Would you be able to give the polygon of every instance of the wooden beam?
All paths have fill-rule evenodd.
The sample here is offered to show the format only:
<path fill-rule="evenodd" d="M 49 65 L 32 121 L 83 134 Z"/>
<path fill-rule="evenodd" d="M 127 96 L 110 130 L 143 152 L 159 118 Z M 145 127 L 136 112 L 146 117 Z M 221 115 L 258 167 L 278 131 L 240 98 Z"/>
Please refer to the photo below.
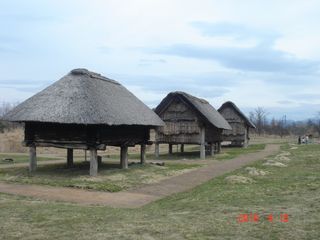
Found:
<path fill-rule="evenodd" d="M 121 146 L 120 154 L 120 158 L 121 168 L 123 169 L 127 169 L 128 167 L 128 146 Z"/>
<path fill-rule="evenodd" d="M 98 168 L 97 153 L 97 149 L 90 149 L 90 176 L 97 176 L 98 172 Z"/>
<path fill-rule="evenodd" d="M 180 152 L 183 153 L 184 151 L 184 144 L 181 144 L 180 147 Z"/>
<path fill-rule="evenodd" d="M 200 157 L 201 159 L 205 159 L 205 128 L 203 125 L 200 130 Z"/>
<path fill-rule="evenodd" d="M 54 143 L 54 140 L 51 141 L 53 142 L 42 142 L 38 141 L 33 143 L 31 143 L 28 141 L 24 141 L 22 144 L 27 147 L 32 146 L 33 144 L 38 147 L 49 147 L 62 148 L 67 149 L 65 148 L 79 149 L 83 149 L 85 150 L 89 148 L 87 144 L 83 143 L 84 144 L 76 143 L 67 143 L 55 141 L 58 143 Z M 106 150 L 106 144 L 101 144 L 95 147 L 98 150 Z"/>
<path fill-rule="evenodd" d="M 173 148 L 172 144 L 169 144 L 168 153 L 171 154 L 173 153 Z"/>
<path fill-rule="evenodd" d="M 160 153 L 160 147 L 159 143 L 155 143 L 155 157 L 158 158 Z"/>
<path fill-rule="evenodd" d="M 73 159 L 73 150 L 72 148 L 68 148 L 67 151 L 67 167 L 69 168 L 73 167 L 74 164 Z"/>
<path fill-rule="evenodd" d="M 140 162 L 141 164 L 145 164 L 146 158 L 146 146 L 145 144 L 141 144 L 140 153 Z"/>
<path fill-rule="evenodd" d="M 29 170 L 30 172 L 34 172 L 36 170 L 37 166 L 36 148 L 36 147 L 37 146 L 33 145 L 29 147 Z"/>

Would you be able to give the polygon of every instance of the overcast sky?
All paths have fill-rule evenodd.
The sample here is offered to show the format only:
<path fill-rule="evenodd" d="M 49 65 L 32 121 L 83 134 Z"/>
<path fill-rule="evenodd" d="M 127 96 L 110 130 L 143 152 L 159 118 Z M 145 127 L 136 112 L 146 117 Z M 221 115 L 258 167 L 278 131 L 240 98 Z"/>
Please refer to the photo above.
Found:
<path fill-rule="evenodd" d="M 211 0 L 104 0 L 74 0 L 62 1 L 30 0 L 26 1 L 10 0 L 0 0 L 0 102 L 21 102 L 60 78 L 74 68 L 86 68 L 117 80 L 130 90 L 150 107 L 155 107 L 168 92 L 180 90 L 207 99 L 216 109 L 225 101 L 231 100 L 247 113 L 258 106 L 266 108 L 270 116 L 281 117 L 285 114 L 288 119 L 298 120 L 313 117 L 320 109 L 320 0 L 282 0 L 270 0 L 266 1 L 250 0 L 217 1 Z"/>

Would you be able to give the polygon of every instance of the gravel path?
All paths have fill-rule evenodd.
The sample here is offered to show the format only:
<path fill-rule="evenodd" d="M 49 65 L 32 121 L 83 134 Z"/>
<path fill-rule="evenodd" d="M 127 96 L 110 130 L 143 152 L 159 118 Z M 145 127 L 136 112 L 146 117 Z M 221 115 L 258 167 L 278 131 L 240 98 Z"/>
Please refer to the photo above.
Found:
<path fill-rule="evenodd" d="M 259 152 L 242 155 L 231 160 L 216 162 L 216 161 L 209 165 L 159 182 L 158 183 L 146 185 L 138 188 L 116 193 L 101 192 L 68 188 L 33 185 L 24 185 L 0 183 L 0 192 L 10 194 L 34 197 L 39 199 L 77 203 L 85 205 L 104 205 L 114 207 L 133 208 L 140 207 L 151 202 L 172 194 L 189 190 L 213 178 L 235 170 L 255 161 L 260 160 L 270 155 L 276 154 L 281 146 L 273 144 L 268 144 L 265 149 Z"/>

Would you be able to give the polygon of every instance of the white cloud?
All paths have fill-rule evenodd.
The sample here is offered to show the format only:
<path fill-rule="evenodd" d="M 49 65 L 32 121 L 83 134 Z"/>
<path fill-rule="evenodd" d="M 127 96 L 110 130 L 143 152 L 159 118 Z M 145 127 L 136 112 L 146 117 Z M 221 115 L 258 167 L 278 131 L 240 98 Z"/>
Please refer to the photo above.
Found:
<path fill-rule="evenodd" d="M 26 3 L 16 0 L 0 2 L 0 26 L 2 30 L 0 37 L 0 82 L 10 79 L 28 79 L 42 81 L 44 85 L 57 80 L 73 68 L 84 67 L 104 74 L 109 77 L 115 77 L 140 98 L 150 104 L 156 104 L 169 91 L 181 89 L 200 96 L 205 96 L 216 106 L 227 100 L 231 100 L 245 108 L 252 108 L 258 105 L 275 108 L 283 107 L 285 101 L 293 101 L 288 94 L 314 94 L 319 87 L 318 81 L 320 72 L 301 76 L 293 74 L 267 73 L 263 74 L 249 73 L 243 69 L 235 70 L 216 61 L 186 58 L 182 56 L 170 56 L 163 54 L 153 54 L 146 50 L 178 44 L 199 46 L 203 49 L 215 48 L 243 49 L 257 46 L 265 33 L 276 33 L 277 36 L 269 47 L 275 52 L 284 52 L 292 55 L 297 59 L 304 58 L 312 62 L 318 62 L 320 54 L 318 44 L 320 38 L 319 17 L 320 2 L 315 0 L 302 1 L 296 0 L 265 1 L 247 0 L 242 1 L 234 0 L 201 0 L 197 1 L 169 0 L 91 0 L 49 1 L 31 0 Z M 230 23 L 236 26 L 246 26 L 235 35 L 218 34 L 214 36 L 205 35 L 191 24 L 196 22 L 209 23 Z M 13 88 L 0 86 L 0 101 L 9 101 L 22 100 L 30 96 L 28 92 Z M 304 104 L 319 103 L 317 99 L 307 99 L 306 95 L 299 95 Z M 244 50 L 245 57 L 239 57 L 237 63 L 248 64 L 241 60 L 249 57 Z M 154 60 L 144 64 L 140 64 L 143 59 Z M 234 56 L 227 61 L 234 61 Z M 160 58 L 164 61 L 154 61 Z M 252 65 L 246 68 L 252 70 Z M 210 98 L 211 88 L 213 93 Z"/>

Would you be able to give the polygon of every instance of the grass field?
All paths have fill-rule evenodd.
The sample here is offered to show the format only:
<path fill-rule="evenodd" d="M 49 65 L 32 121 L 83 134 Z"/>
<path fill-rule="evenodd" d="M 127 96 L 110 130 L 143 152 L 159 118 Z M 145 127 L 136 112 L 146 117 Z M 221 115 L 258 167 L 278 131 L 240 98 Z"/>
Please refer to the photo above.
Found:
<path fill-rule="evenodd" d="M 33 184 L 78 188 L 102 191 L 116 192 L 143 184 L 154 183 L 168 177 L 180 174 L 184 172 L 189 171 L 200 166 L 199 164 L 182 164 L 168 163 L 164 166 L 160 166 L 149 164 L 142 165 L 138 164 L 131 165 L 127 170 L 119 169 L 118 164 L 102 164 L 99 168 L 99 174 L 97 177 L 93 178 L 88 175 L 89 162 L 76 163 L 75 168 L 67 169 L 65 164 L 61 164 L 39 166 L 35 173 L 30 174 L 27 168 L 23 167 L 10 168 L 6 169 L 0 169 L 0 181 L 12 183 Z"/>
<path fill-rule="evenodd" d="M 28 162 L 29 160 L 29 155 L 25 154 L 8 154 L 0 153 L 0 164 L 6 164 L 17 163 L 21 163 Z M 45 157 L 38 157 L 37 160 L 39 161 L 54 160 L 57 158 Z M 7 161 L 4 159 L 13 159 L 13 161 Z"/>
<path fill-rule="evenodd" d="M 192 146 L 188 146 L 186 154 L 177 152 L 171 155 L 166 154 L 162 154 L 160 160 L 165 161 L 165 166 L 159 166 L 148 164 L 142 166 L 139 164 L 132 165 L 126 170 L 119 169 L 119 155 L 103 155 L 103 163 L 99 168 L 99 175 L 94 178 L 88 176 L 89 162 L 77 161 L 74 168 L 68 169 L 64 163 L 49 165 L 45 165 L 39 166 L 36 172 L 30 174 L 27 167 L 17 167 L 4 169 L 0 169 L 0 180 L 11 183 L 34 184 L 89 189 L 101 191 L 117 192 L 123 190 L 143 184 L 147 184 L 157 182 L 165 178 L 181 174 L 187 171 L 206 165 L 206 162 L 199 161 L 199 153 Z M 207 160 L 225 160 L 233 158 L 241 154 L 255 152 L 265 148 L 265 144 L 252 145 L 247 148 L 224 148 L 222 153 L 218 154 L 213 157 L 208 157 Z M 130 160 L 139 160 L 139 154 L 132 152 L 129 156 Z M 14 159 L 21 159 L 21 162 L 28 160 L 26 156 L 18 155 Z M 153 156 L 150 153 L 149 159 Z M 184 160 L 179 162 L 175 160 Z"/>
<path fill-rule="evenodd" d="M 116 209 L 98 206 L 81 206 L 74 204 L 48 202 L 27 198 L 0 194 L 0 239 L 176 239 L 300 239 L 320 239 L 320 149 L 319 145 L 292 146 L 286 145 L 282 148 L 282 153 L 269 159 L 282 162 L 286 166 L 280 167 L 262 165 L 268 160 L 259 161 L 250 166 L 268 173 L 264 176 L 251 176 L 245 168 L 214 179 L 188 192 L 176 194 L 138 209 Z M 260 217 L 258 222 L 247 222 L 239 223 L 237 220 L 240 214 L 256 214 Z M 225 178 L 231 175 L 241 176 L 252 179 L 252 183 L 229 183 Z M 289 214 L 288 222 L 280 222 L 280 214 Z M 267 220 L 268 214 L 273 214 L 273 223 Z"/>
<path fill-rule="evenodd" d="M 167 154 L 167 145 L 161 145 L 161 154 L 158 160 L 194 160 L 199 159 L 199 146 L 195 145 L 186 145 L 184 153 L 179 152 L 175 147 L 172 155 Z M 222 149 L 222 153 L 211 157 L 207 156 L 207 159 L 215 159 L 220 160 L 225 159 L 229 159 L 241 154 L 262 150 L 265 146 L 265 144 L 258 143 L 260 144 L 253 144 L 246 148 L 229 148 L 227 147 Z M 21 153 L 17 154 L 13 153 L 0 153 L 0 164 L 6 164 L 11 163 L 7 161 L 3 161 L 3 159 L 9 158 L 14 160 L 13 163 L 27 163 L 29 160 L 29 155 L 25 153 Z M 119 161 L 119 150 L 114 148 L 106 151 L 98 151 L 98 154 L 102 156 L 104 160 L 110 160 Z M 60 154 L 53 154 L 49 157 L 38 156 L 37 159 L 40 161 L 49 160 L 53 160 L 57 159 L 62 160 L 67 157 Z M 135 149 L 129 148 L 129 154 L 128 156 L 129 160 L 139 160 L 140 156 L 139 149 Z M 74 157 L 75 161 L 84 161 L 84 152 L 79 150 L 75 152 Z M 152 147 L 146 154 L 147 159 L 155 159 L 154 153 L 154 149 Z M 88 154 L 88 160 L 89 158 L 89 152 Z"/>

